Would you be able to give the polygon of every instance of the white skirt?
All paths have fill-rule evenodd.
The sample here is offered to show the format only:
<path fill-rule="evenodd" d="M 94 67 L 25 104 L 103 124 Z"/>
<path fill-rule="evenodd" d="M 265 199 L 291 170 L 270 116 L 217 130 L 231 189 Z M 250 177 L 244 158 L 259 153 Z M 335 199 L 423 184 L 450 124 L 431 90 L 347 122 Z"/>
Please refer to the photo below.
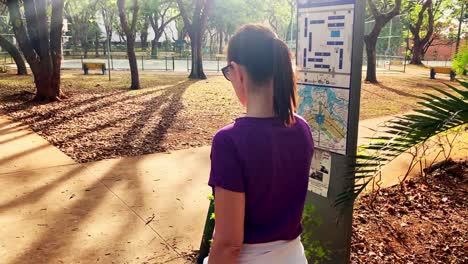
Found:
<path fill-rule="evenodd" d="M 290 241 L 276 241 L 267 243 L 255 244 L 244 244 L 241 250 L 238 263 L 241 264 L 307 264 L 307 260 L 304 253 L 304 249 L 299 237 L 295 239 Z M 208 264 L 208 257 L 204 260 L 203 264 Z"/>

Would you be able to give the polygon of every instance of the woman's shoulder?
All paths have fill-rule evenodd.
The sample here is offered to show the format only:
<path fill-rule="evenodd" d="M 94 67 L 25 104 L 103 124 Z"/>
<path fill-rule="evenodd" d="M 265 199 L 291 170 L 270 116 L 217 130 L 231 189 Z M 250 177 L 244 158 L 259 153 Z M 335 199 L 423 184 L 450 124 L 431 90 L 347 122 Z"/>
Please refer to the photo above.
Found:
<path fill-rule="evenodd" d="M 216 132 L 213 138 L 213 143 L 223 141 L 223 142 L 230 141 L 231 136 L 235 133 L 235 128 L 234 123 L 230 123 L 232 124 L 227 125 Z"/>
<path fill-rule="evenodd" d="M 305 126 L 309 128 L 310 127 L 307 121 L 301 116 L 297 114 L 294 114 L 295 119 L 297 124 L 301 126 Z"/>
<path fill-rule="evenodd" d="M 310 126 L 306 120 L 304 118 L 297 114 L 295 114 L 296 124 L 296 125 L 300 127 L 300 129 L 306 136 L 313 146 L 313 140 L 312 131 Z"/>

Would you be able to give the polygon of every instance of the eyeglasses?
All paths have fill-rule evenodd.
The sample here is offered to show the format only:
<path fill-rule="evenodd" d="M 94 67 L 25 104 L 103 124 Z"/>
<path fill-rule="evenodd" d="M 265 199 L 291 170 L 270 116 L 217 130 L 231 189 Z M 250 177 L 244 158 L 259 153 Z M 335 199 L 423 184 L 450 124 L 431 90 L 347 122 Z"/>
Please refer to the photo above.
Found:
<path fill-rule="evenodd" d="M 221 70 L 225 78 L 230 81 L 229 74 L 231 66 L 232 65 L 228 65 L 228 66 L 222 68 Z"/>

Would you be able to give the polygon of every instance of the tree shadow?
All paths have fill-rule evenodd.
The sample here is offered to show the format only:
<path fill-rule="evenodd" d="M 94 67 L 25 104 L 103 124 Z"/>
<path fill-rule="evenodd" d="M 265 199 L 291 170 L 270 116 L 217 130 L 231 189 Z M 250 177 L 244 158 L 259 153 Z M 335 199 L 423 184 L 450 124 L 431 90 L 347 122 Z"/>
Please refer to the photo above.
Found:
<path fill-rule="evenodd" d="M 132 142 L 141 131 L 140 129 L 143 124 L 149 120 L 155 113 L 154 109 L 150 106 L 155 105 L 161 105 L 161 110 L 159 114 L 159 121 L 154 126 L 152 130 L 146 133 L 140 143 L 140 148 L 145 144 L 146 150 L 141 154 L 147 154 L 155 152 L 163 152 L 168 150 L 162 146 L 162 142 L 166 135 L 169 128 L 173 125 L 178 113 L 183 107 L 181 100 L 182 96 L 188 87 L 196 81 L 186 81 L 170 88 L 150 104 L 145 109 L 138 113 L 138 117 L 131 128 L 127 132 L 122 143 L 124 146 L 131 147 Z M 165 105 L 162 105 L 163 101 L 161 99 L 165 101 Z"/>
<path fill-rule="evenodd" d="M 48 144 L 41 144 L 43 145 L 39 145 L 25 151 L 8 156 L 4 158 L 0 159 L 0 166 L 7 163 L 12 162 L 17 159 L 23 156 L 39 151 L 46 148 L 50 147 L 50 145 Z"/>
<path fill-rule="evenodd" d="M 13 121 L 20 121 L 24 124 L 29 125 L 32 130 L 47 138 L 51 143 L 79 162 L 84 162 L 122 156 L 131 156 L 165 151 L 160 141 L 164 139 L 167 130 L 182 107 L 181 97 L 187 88 L 194 82 L 187 80 L 168 87 L 143 89 L 136 92 L 127 90 L 109 93 L 95 97 L 73 102 L 67 105 L 63 102 L 37 109 L 32 113 L 17 116 Z M 113 117 L 111 111 L 102 123 L 94 122 L 80 126 L 79 122 L 85 122 L 89 119 L 94 119 L 101 114 L 101 109 L 112 109 L 114 105 L 122 104 L 127 105 L 137 103 L 141 103 L 143 108 L 134 113 L 121 113 Z M 94 149 L 99 158 L 91 157 L 86 157 L 87 153 L 83 153 L 86 149 L 76 149 L 70 152 L 65 148 L 71 144 L 80 144 L 80 139 L 93 140 L 102 136 L 109 137 L 109 144 Z M 147 126 L 155 129 L 150 133 L 145 135 L 146 139 L 144 139 L 146 146 L 140 143 L 135 143 L 143 150 L 131 151 L 127 150 L 134 148 L 134 137 L 142 132 Z M 131 124 L 130 128 L 118 131 L 123 134 L 110 135 L 108 134 L 98 135 L 102 131 L 118 127 L 123 122 Z M 61 135 L 52 135 L 59 130 L 66 129 L 73 126 L 73 129 Z M 16 130 L 16 128 L 7 127 L 5 131 L 1 130 L 2 135 Z M 32 106 L 32 104 L 24 103 L 20 109 Z M 144 133 L 149 133 L 147 128 Z M 76 151 L 80 154 L 75 155 Z"/>
<path fill-rule="evenodd" d="M 4 214 L 13 210 L 18 212 L 32 210 L 26 206 L 38 204 L 45 206 L 46 195 L 67 188 L 77 195 L 72 198 L 57 201 L 54 205 L 59 210 L 50 210 L 45 218 L 37 217 L 29 220 L 34 223 L 39 222 L 44 223 L 46 231 L 29 233 L 28 236 L 37 236 L 30 239 L 30 243 L 22 245 L 21 251 L 8 263 L 71 263 L 71 261 L 114 263 L 133 262 L 136 255 L 143 264 L 147 260 L 156 260 L 156 263 L 164 263 L 178 259 L 185 259 L 185 255 L 169 242 L 170 237 L 166 237 L 158 231 L 158 227 L 147 222 L 151 215 L 144 211 L 140 211 L 133 209 L 145 205 L 143 186 L 140 176 L 127 172 L 138 171 L 139 162 L 137 158 L 131 162 L 124 160 L 112 161 L 109 167 L 101 166 L 107 170 L 99 172 L 93 165 L 81 164 L 52 181 L 24 195 L 20 196 L 0 205 L 0 213 Z M 123 165 L 127 173 L 123 178 L 118 175 L 121 171 Z M 121 210 L 112 209 L 112 215 L 107 215 L 109 211 L 102 208 L 119 208 L 119 203 Z M 117 189 L 125 192 L 124 197 L 119 196 Z M 125 257 L 120 257 L 120 252 L 129 251 Z M 131 243 L 135 243 L 139 246 L 135 253 L 131 249 L 136 247 Z M 108 226 L 103 231 L 99 231 L 98 226 Z M 74 182 L 80 182 L 79 186 L 73 187 Z M 80 252 L 70 251 L 78 247 Z M 83 239 L 83 234 L 88 234 L 88 237 Z M 118 221 L 113 218 L 117 217 Z"/>
<path fill-rule="evenodd" d="M 0 141 L 0 145 L 15 141 L 31 135 L 35 133 L 33 132 L 27 132 L 23 134 L 6 140 Z M 0 134 L 1 135 L 2 135 L 1 131 Z"/>
<path fill-rule="evenodd" d="M 407 97 L 418 98 L 418 96 L 413 94 L 412 94 L 402 91 L 392 88 L 381 83 L 379 83 L 375 85 L 382 89 L 392 92 L 401 96 Z"/>

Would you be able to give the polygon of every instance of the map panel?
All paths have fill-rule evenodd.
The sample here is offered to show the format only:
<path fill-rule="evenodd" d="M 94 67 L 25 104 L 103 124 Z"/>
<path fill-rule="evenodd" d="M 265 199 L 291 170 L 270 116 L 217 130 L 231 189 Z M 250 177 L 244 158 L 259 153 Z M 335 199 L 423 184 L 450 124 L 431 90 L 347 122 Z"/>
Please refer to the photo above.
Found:
<path fill-rule="evenodd" d="M 341 154 L 346 154 L 347 125 L 348 119 L 349 95 L 349 90 L 345 89 L 303 84 L 298 85 L 299 102 L 298 113 L 307 120 L 307 122 L 311 125 L 314 142 L 316 147 L 322 149 Z"/>
<path fill-rule="evenodd" d="M 297 52 L 298 66 L 298 83 L 309 83 L 336 87 L 349 88 L 350 84 L 351 64 L 353 33 L 354 9 L 354 5 L 345 5 L 305 8 L 299 9 L 298 20 L 298 48 Z"/>

